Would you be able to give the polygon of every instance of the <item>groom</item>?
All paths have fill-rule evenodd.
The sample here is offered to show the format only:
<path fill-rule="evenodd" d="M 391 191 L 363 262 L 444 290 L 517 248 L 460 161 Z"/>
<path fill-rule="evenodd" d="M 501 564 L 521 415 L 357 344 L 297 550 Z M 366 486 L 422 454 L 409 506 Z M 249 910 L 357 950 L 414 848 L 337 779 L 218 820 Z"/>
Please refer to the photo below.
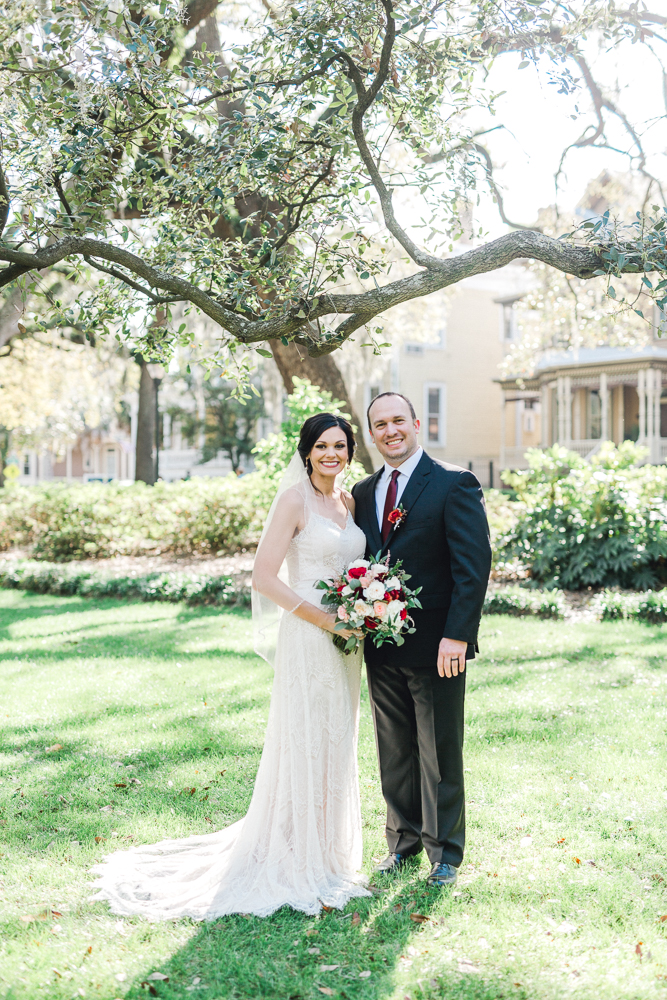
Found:
<path fill-rule="evenodd" d="M 425 847 L 432 868 L 426 883 L 437 887 L 455 883 L 464 852 L 465 814 L 462 749 L 464 717 L 465 665 L 477 652 L 477 635 L 491 564 L 491 549 L 482 489 L 470 471 L 431 459 L 417 443 L 420 425 L 411 402 L 399 393 L 387 392 L 375 397 L 368 409 L 369 431 L 385 463 L 382 469 L 354 486 L 352 491 L 356 504 L 356 521 L 367 537 L 367 554 L 390 553 L 391 565 L 399 559 L 411 577 L 410 587 L 423 587 L 418 597 L 423 607 L 412 611 L 416 632 L 405 636 L 405 645 L 383 644 L 379 649 L 367 640 L 365 654 L 383 794 L 387 805 L 386 835 L 390 854 L 377 866 L 377 872 L 394 872 Z M 399 506 L 406 514 L 397 525 L 388 515 Z"/>

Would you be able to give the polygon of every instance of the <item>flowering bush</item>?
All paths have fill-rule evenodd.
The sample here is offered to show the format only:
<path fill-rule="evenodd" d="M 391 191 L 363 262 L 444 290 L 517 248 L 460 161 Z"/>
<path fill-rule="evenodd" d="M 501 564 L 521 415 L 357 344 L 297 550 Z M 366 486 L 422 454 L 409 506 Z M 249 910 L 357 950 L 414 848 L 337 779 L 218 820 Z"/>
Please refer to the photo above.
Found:
<path fill-rule="evenodd" d="M 339 622 L 336 626 L 337 630 L 356 629 L 371 637 L 376 647 L 390 641 L 402 646 L 404 641 L 403 634 L 415 632 L 407 609 L 422 607 L 417 596 L 422 588 L 412 591 L 405 585 L 410 576 L 402 570 L 400 560 L 390 569 L 387 556 L 384 561 L 359 559 L 352 563 L 342 577 L 327 581 L 320 581 L 317 586 L 325 592 L 321 603 L 335 607 Z M 345 640 L 342 636 L 334 635 L 334 643 L 348 654 L 359 647 L 360 639 L 353 636 Z"/>
<path fill-rule="evenodd" d="M 667 469 L 663 466 L 637 466 L 646 454 L 629 441 L 617 447 L 607 442 L 589 464 L 558 445 L 545 452 L 528 451 L 530 467 L 527 471 L 503 474 L 504 481 L 515 490 L 518 497 L 516 522 L 498 541 L 498 558 L 516 558 L 526 565 L 531 578 L 542 586 L 574 590 L 590 587 L 620 587 L 639 590 L 664 586 L 667 582 Z"/>

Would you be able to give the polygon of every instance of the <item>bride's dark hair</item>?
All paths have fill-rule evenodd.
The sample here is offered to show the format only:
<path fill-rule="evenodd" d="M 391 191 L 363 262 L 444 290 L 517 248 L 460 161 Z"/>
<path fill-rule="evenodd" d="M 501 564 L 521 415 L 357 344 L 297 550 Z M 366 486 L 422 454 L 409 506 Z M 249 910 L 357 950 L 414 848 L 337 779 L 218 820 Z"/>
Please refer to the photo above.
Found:
<path fill-rule="evenodd" d="M 312 472 L 312 465 L 309 459 L 310 453 L 318 440 L 325 431 L 333 427 L 338 427 L 345 433 L 348 447 L 348 465 L 351 461 L 356 448 L 356 443 L 351 425 L 348 420 L 341 416 L 328 413 L 318 413 L 306 419 L 301 428 L 299 441 L 297 449 L 310 479 Z"/>

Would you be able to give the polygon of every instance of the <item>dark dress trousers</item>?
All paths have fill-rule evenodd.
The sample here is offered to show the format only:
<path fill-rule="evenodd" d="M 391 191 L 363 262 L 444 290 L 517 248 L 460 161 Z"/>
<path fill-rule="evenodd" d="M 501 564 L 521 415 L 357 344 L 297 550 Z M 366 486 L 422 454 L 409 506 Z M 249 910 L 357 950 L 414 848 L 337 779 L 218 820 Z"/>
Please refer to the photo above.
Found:
<path fill-rule="evenodd" d="M 477 478 L 467 470 L 436 461 L 424 453 L 398 501 L 408 514 L 403 523 L 392 530 L 383 546 L 376 510 L 375 489 L 382 470 L 355 485 L 352 491 L 356 506 L 355 519 L 367 537 L 367 554 L 389 553 L 391 566 L 400 559 L 413 588 L 422 587 L 419 597 L 423 610 L 412 611 L 416 632 L 406 636 L 404 645 L 384 644 L 379 649 L 367 638 L 365 655 L 383 795 L 387 804 L 386 833 L 389 851 L 411 856 L 425 848 L 430 861 L 461 865 L 465 835 L 465 811 L 462 748 L 463 744 L 465 673 L 442 679 L 436 670 L 439 642 L 443 637 L 468 643 L 466 660 L 474 658 L 481 615 L 491 564 L 491 550 L 483 493 Z"/>

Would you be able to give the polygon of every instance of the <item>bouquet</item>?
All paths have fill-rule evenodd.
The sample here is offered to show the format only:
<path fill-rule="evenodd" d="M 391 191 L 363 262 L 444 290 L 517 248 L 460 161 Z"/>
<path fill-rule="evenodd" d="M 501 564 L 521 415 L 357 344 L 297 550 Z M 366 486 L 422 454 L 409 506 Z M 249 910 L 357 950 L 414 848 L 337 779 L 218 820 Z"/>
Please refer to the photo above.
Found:
<path fill-rule="evenodd" d="M 330 606 L 335 612 L 338 619 L 335 630 L 340 631 L 354 628 L 371 637 L 377 647 L 386 642 L 394 642 L 399 646 L 404 643 L 404 634 L 415 632 L 414 624 L 408 613 L 410 608 L 422 608 L 417 596 L 422 587 L 413 591 L 407 588 L 406 583 L 411 577 L 401 567 L 400 561 L 389 567 L 389 554 L 381 562 L 379 557 L 354 560 L 340 578 L 318 581 L 317 588 L 325 591 L 321 604 Z M 362 640 L 354 635 L 347 639 L 340 635 L 334 635 L 333 640 L 336 646 L 347 654 L 357 650 Z"/>

